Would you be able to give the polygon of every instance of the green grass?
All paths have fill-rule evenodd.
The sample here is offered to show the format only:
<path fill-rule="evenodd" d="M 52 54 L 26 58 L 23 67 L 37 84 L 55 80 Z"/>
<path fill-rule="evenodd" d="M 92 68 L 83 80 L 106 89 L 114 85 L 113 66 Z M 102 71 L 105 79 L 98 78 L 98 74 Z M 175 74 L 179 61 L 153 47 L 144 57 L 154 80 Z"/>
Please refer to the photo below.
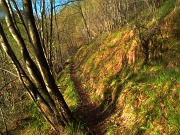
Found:
<path fill-rule="evenodd" d="M 78 94 L 77 94 L 75 90 L 74 83 L 71 78 L 70 75 L 70 68 L 68 65 L 67 68 L 63 71 L 62 72 L 59 78 L 57 84 L 58 82 L 58 86 L 60 87 L 61 94 L 62 93 L 65 100 L 69 107 L 72 112 L 75 112 L 78 106 L 79 100 Z"/>
<path fill-rule="evenodd" d="M 15 129 L 17 130 L 12 133 L 16 135 L 22 134 L 31 135 L 44 135 L 48 133 L 49 133 L 50 129 L 50 125 L 43 117 L 39 111 L 37 107 L 37 104 L 33 103 L 29 103 L 28 105 L 27 103 L 26 112 L 27 110 L 26 114 L 28 112 L 27 116 L 23 118 L 18 121 L 18 126 L 19 128 Z"/>
<path fill-rule="evenodd" d="M 165 132 L 172 133 L 178 133 L 179 135 L 179 128 L 178 128 L 180 124 L 178 120 L 180 115 L 179 110 L 179 108 L 175 105 L 180 103 L 180 100 L 172 97 L 174 95 L 178 95 L 180 94 L 177 90 L 176 85 L 179 81 L 179 79 L 180 71 L 178 70 L 169 69 L 169 70 L 161 68 L 158 64 L 153 66 L 149 66 L 145 68 L 142 69 L 142 72 L 137 72 L 138 75 L 128 80 L 123 89 L 130 89 L 129 91 L 129 95 L 125 102 L 127 102 L 124 104 L 129 104 L 135 107 L 134 112 L 134 113 L 138 114 L 136 116 L 136 120 L 140 122 L 140 119 L 145 119 L 145 124 L 142 124 L 139 128 L 146 130 L 147 133 L 152 133 L 156 134 L 161 130 L 156 128 L 156 126 L 161 124 L 163 118 L 166 119 L 161 126 L 165 126 L 165 124 L 170 128 Z M 135 104 L 140 104 L 136 106 L 135 105 Z M 143 79 L 146 78 L 148 79 Z"/>
<path fill-rule="evenodd" d="M 163 46 L 168 46 L 170 49 L 168 53 L 163 54 L 163 60 L 158 62 L 150 61 L 150 63 L 146 65 L 143 65 L 143 56 L 140 56 L 138 60 L 134 65 L 130 65 L 121 70 L 117 70 L 121 55 L 119 55 L 124 48 L 129 48 L 123 44 L 125 39 L 122 38 L 127 31 L 124 33 L 121 31 L 115 31 L 104 39 L 103 44 L 99 45 L 99 49 L 94 50 L 93 47 L 88 47 L 88 52 L 86 49 L 82 49 L 78 54 L 87 53 L 84 63 L 79 66 L 79 70 L 78 74 L 83 82 L 83 86 L 92 96 L 92 101 L 97 104 L 103 102 L 103 107 L 108 109 L 109 103 L 105 100 L 112 97 L 114 92 L 117 97 L 116 105 L 115 105 L 117 109 L 114 114 L 108 116 L 107 133 L 110 134 L 174 134 L 180 134 L 180 121 L 179 123 L 180 115 L 180 111 L 177 105 L 180 104 L 180 94 L 179 90 L 180 86 L 180 72 L 178 64 L 179 56 L 179 46 L 173 38 L 168 38 L 169 42 L 163 42 Z M 174 3 L 171 4 L 171 0 L 167 0 L 163 7 L 158 9 L 155 13 L 158 19 L 162 18 L 168 15 L 174 8 Z M 150 13 L 148 16 L 149 26 L 154 25 L 153 18 Z M 169 61 L 173 64 L 172 68 L 168 68 Z M 76 57 L 76 62 L 79 63 L 79 57 Z M 114 42 L 114 38 L 118 38 L 120 39 Z M 141 16 L 141 20 L 144 16 Z M 177 24 L 176 27 L 180 27 Z M 146 25 L 148 26 L 148 22 Z"/>
<path fill-rule="evenodd" d="M 120 64 L 122 55 L 126 50 L 128 51 L 133 40 L 129 40 L 128 44 L 124 44 L 128 37 L 129 30 L 126 25 L 124 28 L 114 31 L 111 33 L 105 33 L 97 38 L 89 46 L 82 46 L 74 58 L 77 66 L 78 66 L 77 73 L 82 82 L 84 88 L 91 96 L 92 103 L 99 104 L 103 103 L 103 108 L 107 109 L 110 105 L 109 100 L 111 98 L 115 98 L 115 108 L 114 112 L 110 112 L 104 123 L 106 123 L 107 131 L 108 135 L 119 134 L 161 134 L 180 134 L 180 110 L 178 106 L 180 103 L 180 91 L 179 93 L 180 85 L 180 63 L 178 66 L 179 56 L 179 43 L 172 36 L 163 45 L 169 47 L 168 53 L 163 54 L 163 60 L 159 62 L 150 61 L 147 65 L 143 65 L 143 57 L 141 53 L 137 62 L 132 65 L 128 65 L 122 69 L 123 65 Z M 68 65 L 65 70 L 61 74 L 58 80 L 58 85 L 66 101 L 72 112 L 76 112 L 78 107 L 79 97 L 75 90 L 73 82 L 70 77 L 70 68 Z M 154 16 L 158 19 L 162 19 L 166 16 L 168 16 L 171 11 L 173 11 L 176 4 L 174 0 L 166 0 L 164 6 L 156 10 L 155 14 L 150 13 L 149 9 L 145 10 L 143 15 L 139 16 L 139 21 L 146 20 L 145 24 L 148 27 L 155 24 Z M 71 127 L 67 127 L 65 131 L 67 135 L 84 134 L 84 125 L 77 123 Z M 47 129 L 46 125 L 42 126 L 38 125 L 38 121 L 42 121 L 37 112 L 32 110 L 32 116 L 38 120 L 33 124 L 35 129 Z M 138 21 L 134 20 L 130 23 L 132 26 Z M 168 68 L 169 63 L 171 63 L 172 67 Z M 179 27 L 176 22 L 176 28 L 180 28 Z M 127 34 L 127 36 L 123 35 Z"/>
<path fill-rule="evenodd" d="M 177 4 L 177 0 L 166 0 L 166 1 L 162 7 L 161 5 L 161 7 L 158 11 L 157 13 L 156 11 L 156 17 L 162 19 L 163 18 L 168 14 L 174 9 L 175 9 L 175 8 Z"/>
<path fill-rule="evenodd" d="M 68 65 L 64 71 L 63 70 L 57 82 L 59 87 L 60 87 L 60 91 L 61 91 L 65 100 L 69 107 L 73 114 L 74 113 L 76 112 L 78 107 L 79 107 L 79 96 L 76 91 L 75 88 L 74 83 L 71 78 L 70 75 L 70 65 Z M 85 135 L 84 125 L 80 123 L 73 123 L 71 127 L 66 127 L 64 133 L 64 134 L 69 135 Z"/>
<path fill-rule="evenodd" d="M 65 130 L 65 135 L 86 135 L 86 132 L 84 130 L 84 125 L 79 123 L 73 123 L 72 127 L 66 127 Z"/>

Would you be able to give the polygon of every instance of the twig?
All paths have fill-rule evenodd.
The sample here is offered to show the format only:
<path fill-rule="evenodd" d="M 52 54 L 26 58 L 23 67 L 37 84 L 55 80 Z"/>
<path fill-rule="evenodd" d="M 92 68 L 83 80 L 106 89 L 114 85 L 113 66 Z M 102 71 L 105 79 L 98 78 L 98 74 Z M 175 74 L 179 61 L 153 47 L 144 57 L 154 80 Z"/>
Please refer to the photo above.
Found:
<path fill-rule="evenodd" d="M 19 76 L 15 74 L 8 70 L 1 68 L 0 69 L 9 73 L 16 77 L 17 77 Z"/>

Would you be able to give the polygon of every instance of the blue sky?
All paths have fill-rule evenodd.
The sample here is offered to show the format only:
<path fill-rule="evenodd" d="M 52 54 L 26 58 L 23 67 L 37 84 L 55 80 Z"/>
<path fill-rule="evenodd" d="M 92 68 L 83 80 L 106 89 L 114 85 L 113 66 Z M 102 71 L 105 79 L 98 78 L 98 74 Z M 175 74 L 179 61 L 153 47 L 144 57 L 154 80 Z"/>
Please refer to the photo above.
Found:
<path fill-rule="evenodd" d="M 1 4 L 0 7 L 0 19 L 4 18 L 6 14 L 6 8 L 4 8 Z"/>
<path fill-rule="evenodd" d="M 0 6 L 0 19 L 4 18 L 6 14 L 6 10 L 1 4 Z M 40 13 L 41 11 L 41 4 L 42 0 L 32 0 L 36 2 L 37 12 Z M 50 0 L 45 0 L 46 12 L 48 15 L 50 8 Z M 56 6 L 57 5 L 61 5 L 67 2 L 69 0 L 54 0 Z M 19 9 L 21 9 L 22 5 L 22 0 L 16 0 L 17 6 L 18 4 Z M 56 9 L 56 11 L 60 10 L 61 6 L 57 6 Z"/>

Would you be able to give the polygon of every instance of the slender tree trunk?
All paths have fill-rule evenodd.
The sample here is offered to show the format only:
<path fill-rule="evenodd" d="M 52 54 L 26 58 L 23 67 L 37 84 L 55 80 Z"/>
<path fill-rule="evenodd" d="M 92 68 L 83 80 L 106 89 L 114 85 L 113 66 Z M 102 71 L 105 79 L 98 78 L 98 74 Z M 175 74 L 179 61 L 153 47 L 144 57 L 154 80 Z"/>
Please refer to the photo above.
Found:
<path fill-rule="evenodd" d="M 80 14 L 81 14 L 84 25 L 84 26 L 86 30 L 88 42 L 89 45 L 90 42 L 90 38 L 91 34 L 90 36 L 90 31 L 87 24 L 84 14 L 82 8 L 80 4 L 80 1 L 77 6 L 78 6 Z"/>
<path fill-rule="evenodd" d="M 26 47 L 26 43 L 22 37 L 21 32 L 15 24 L 15 19 L 12 12 L 12 8 L 9 3 L 4 0 L 2 0 L 2 5 L 8 8 L 8 14 L 6 18 L 6 23 L 14 39 L 19 46 L 28 72 L 25 72 L 13 51 L 9 44 L 6 36 L 3 29 L 2 25 L 0 25 L 0 38 L 1 44 L 4 50 L 10 58 L 17 71 L 20 80 L 34 101 L 38 106 L 44 116 L 56 130 L 60 132 L 67 125 L 71 125 L 74 120 L 74 118 L 58 88 L 52 75 L 47 61 L 45 57 L 40 38 L 34 19 L 32 5 L 31 1 L 27 0 L 23 0 L 24 13 L 26 18 L 28 29 L 27 33 L 29 36 L 29 40 L 33 47 L 35 56 L 36 64 L 32 59 Z M 24 18 L 19 17 L 23 20 Z M 29 75 L 26 74 L 29 73 Z"/>
<path fill-rule="evenodd" d="M 49 57 L 48 61 L 51 72 L 53 67 L 52 60 L 52 48 L 53 42 L 52 44 L 52 39 L 53 35 L 52 37 L 53 33 L 53 1 L 51 0 L 50 3 L 50 36 L 49 34 L 50 38 L 49 49 Z"/>
<path fill-rule="evenodd" d="M 46 85 L 47 90 L 52 93 L 54 99 L 57 99 L 57 104 L 56 106 L 61 114 L 61 117 L 65 124 L 71 125 L 72 121 L 74 120 L 73 116 L 66 103 L 55 82 L 55 81 L 50 71 L 48 64 L 46 60 L 42 49 L 40 45 L 41 44 L 40 40 L 38 36 L 38 32 L 35 25 L 33 14 L 32 6 L 31 1 L 27 0 L 23 0 L 24 8 L 26 15 L 29 28 L 29 30 L 34 47 L 36 51 L 35 53 L 37 62 L 41 73 L 44 81 Z"/>
<path fill-rule="evenodd" d="M 40 31 L 41 35 L 40 33 L 41 37 L 41 41 L 42 47 L 46 58 L 47 60 L 47 53 L 45 45 L 45 34 L 44 30 L 45 32 L 44 27 L 44 22 L 45 24 L 44 20 L 45 16 L 44 18 L 45 14 L 45 0 L 42 0 L 41 3 L 41 30 Z"/>
<path fill-rule="evenodd" d="M 13 64 L 15 67 L 19 76 L 19 78 L 22 83 L 35 103 L 39 102 L 37 103 L 38 107 L 41 111 L 43 115 L 49 122 L 57 131 L 60 131 L 61 128 L 60 128 L 64 123 L 62 121 L 58 120 L 56 115 L 54 115 L 54 111 L 48 103 L 39 92 L 36 87 L 35 85 L 26 74 L 24 70 L 23 70 L 21 65 L 16 57 L 9 44 L 6 38 L 1 25 L 0 26 L 0 38 L 1 44 L 4 50 L 10 58 L 13 63 Z M 60 127 L 57 126 L 59 125 Z"/>

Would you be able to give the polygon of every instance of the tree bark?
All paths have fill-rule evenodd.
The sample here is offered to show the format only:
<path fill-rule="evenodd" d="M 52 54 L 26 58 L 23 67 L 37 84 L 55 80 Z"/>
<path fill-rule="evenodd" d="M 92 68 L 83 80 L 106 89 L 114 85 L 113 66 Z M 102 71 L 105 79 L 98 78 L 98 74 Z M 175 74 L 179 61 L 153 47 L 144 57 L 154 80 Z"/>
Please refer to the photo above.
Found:
<path fill-rule="evenodd" d="M 23 0 L 24 10 L 25 12 L 30 34 L 33 45 L 36 51 L 35 52 L 36 60 L 37 62 L 41 73 L 46 86 L 47 90 L 52 93 L 54 99 L 57 99 L 57 107 L 60 114 L 61 112 L 62 117 L 61 117 L 65 124 L 66 123 L 67 125 L 71 125 L 72 121 L 74 120 L 73 116 L 66 103 L 61 93 L 60 93 L 58 88 L 52 75 L 50 71 L 50 69 L 44 55 L 43 51 L 41 47 L 41 44 L 40 39 L 38 35 L 38 31 L 37 31 L 33 15 L 32 5 L 31 1 L 27 0 Z"/>
<path fill-rule="evenodd" d="M 22 56 L 29 74 L 27 76 L 27 72 L 25 72 L 8 42 L 7 38 L 4 32 L 2 25 L 0 25 L 0 39 L 2 46 L 4 50 L 10 58 L 17 71 L 20 80 L 36 104 L 37 104 L 43 115 L 59 133 L 66 125 L 70 126 L 74 120 L 74 118 L 63 97 L 58 88 L 52 75 L 47 61 L 45 57 L 40 38 L 34 19 L 32 5 L 31 1 L 27 0 L 23 0 L 23 4 L 25 16 L 27 21 L 26 25 L 28 30 L 26 32 L 29 36 L 29 41 L 32 45 L 34 50 L 35 57 L 36 62 L 33 61 L 26 47 L 26 44 L 21 34 L 22 34 L 18 27 L 16 26 L 14 21 L 15 19 L 13 15 L 11 5 L 4 0 L 2 0 L 2 5 L 8 8 L 8 14 L 6 18 L 6 23 L 9 29 L 9 30 L 17 44 L 18 44 L 21 51 Z M 24 18 L 20 17 L 22 22 Z"/>

